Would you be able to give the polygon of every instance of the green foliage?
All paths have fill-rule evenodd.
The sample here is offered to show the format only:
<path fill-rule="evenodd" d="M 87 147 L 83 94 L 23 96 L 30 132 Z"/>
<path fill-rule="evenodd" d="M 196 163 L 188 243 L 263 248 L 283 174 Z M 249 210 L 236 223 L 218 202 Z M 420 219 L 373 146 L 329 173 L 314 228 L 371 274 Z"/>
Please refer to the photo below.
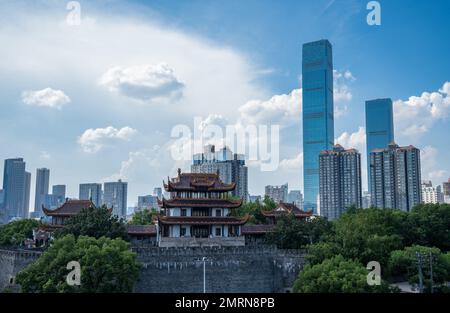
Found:
<path fill-rule="evenodd" d="M 132 218 L 129 224 L 138 225 L 149 225 L 153 224 L 153 219 L 157 214 L 157 213 L 156 209 L 145 209 L 134 213 Z"/>
<path fill-rule="evenodd" d="M 420 204 L 415 207 L 408 216 L 408 231 L 406 235 L 408 241 L 408 245 L 416 244 L 433 247 L 437 247 L 443 251 L 450 251 L 450 204 Z"/>
<path fill-rule="evenodd" d="M 329 236 L 332 230 L 332 227 L 330 222 L 323 218 L 319 217 L 308 219 L 298 219 L 293 215 L 287 215 L 279 217 L 274 231 L 267 234 L 266 238 L 269 243 L 277 245 L 279 248 L 288 249 L 299 249 L 304 247 L 307 245 L 322 241 Z"/>
<path fill-rule="evenodd" d="M 444 286 L 445 282 L 450 281 L 450 253 L 444 254 L 437 248 L 433 247 L 428 247 L 417 245 L 416 245 L 400 250 L 393 251 L 390 256 L 388 264 L 388 272 L 390 276 L 406 279 L 410 283 L 416 286 L 418 285 L 419 281 L 418 259 L 416 255 L 416 251 L 422 254 L 422 269 L 425 291 L 430 291 L 431 287 L 430 272 L 430 252 L 433 259 L 432 265 L 433 275 L 433 282 L 434 286 L 437 290 L 442 289 L 446 289 Z"/>
<path fill-rule="evenodd" d="M 80 213 L 69 219 L 66 223 L 63 228 L 59 230 L 55 233 L 55 237 L 61 237 L 72 233 L 75 237 L 82 236 L 88 236 L 96 238 L 99 238 L 103 236 L 111 238 L 121 238 L 127 240 L 128 238 L 127 232 L 124 220 L 120 219 L 116 216 L 111 214 L 107 208 L 104 206 L 100 208 L 85 208 L 80 211 Z"/>
<path fill-rule="evenodd" d="M 367 277 L 368 271 L 360 263 L 353 261 L 345 260 L 343 256 L 339 255 L 326 260 L 319 264 L 313 265 L 307 264 L 294 284 L 294 292 L 307 293 L 359 293 L 382 292 L 390 292 L 391 290 L 385 282 L 378 286 L 371 286 L 367 284 Z"/>
<path fill-rule="evenodd" d="M 250 217 L 248 224 L 263 224 L 267 223 L 266 218 L 262 215 L 261 211 L 270 211 L 276 207 L 276 203 L 271 199 L 266 196 L 262 202 L 257 201 L 255 202 L 249 202 L 245 203 L 239 208 L 232 211 L 233 216 L 242 217 L 248 214 Z"/>
<path fill-rule="evenodd" d="M 140 266 L 136 259 L 136 254 L 130 251 L 129 244 L 121 239 L 112 239 L 104 237 L 97 239 L 81 235 L 78 239 L 73 235 L 67 235 L 54 241 L 52 245 L 37 261 L 18 273 L 17 281 L 21 286 L 23 292 L 85 292 L 89 293 L 100 292 L 132 292 L 134 283 L 138 279 Z M 65 268 L 70 261 L 76 261 L 80 263 L 81 271 L 81 286 L 71 286 L 66 283 L 66 277 L 72 271 Z"/>
<path fill-rule="evenodd" d="M 39 227 L 40 223 L 39 221 L 32 219 L 22 219 L 24 220 L 13 221 L 7 224 L 0 226 L 0 246 L 17 246 L 22 245 L 25 239 L 32 238 L 33 234 L 32 229 Z"/>

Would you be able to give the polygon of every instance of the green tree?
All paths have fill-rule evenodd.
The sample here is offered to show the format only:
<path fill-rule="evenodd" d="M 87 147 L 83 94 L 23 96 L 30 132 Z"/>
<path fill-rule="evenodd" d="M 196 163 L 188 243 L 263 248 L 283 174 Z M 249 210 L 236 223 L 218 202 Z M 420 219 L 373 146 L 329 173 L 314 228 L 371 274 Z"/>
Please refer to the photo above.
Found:
<path fill-rule="evenodd" d="M 298 249 L 303 248 L 307 245 L 322 241 L 329 236 L 332 230 L 332 226 L 326 219 L 319 217 L 308 219 L 297 219 L 294 215 L 285 215 L 278 218 L 274 231 L 267 234 L 266 238 L 268 242 L 276 245 L 280 248 L 287 249 Z"/>
<path fill-rule="evenodd" d="M 263 224 L 267 223 L 266 217 L 262 214 L 262 210 L 267 211 L 273 210 L 276 206 L 276 204 L 273 200 L 266 196 L 262 202 L 258 201 L 254 202 L 249 202 L 242 204 L 242 206 L 236 209 L 232 210 L 232 215 L 238 217 L 242 217 L 248 214 L 250 218 L 249 219 L 248 224 Z"/>
<path fill-rule="evenodd" d="M 7 224 L 0 226 L 0 246 L 18 246 L 23 244 L 24 240 L 28 238 L 32 238 L 33 234 L 33 229 L 39 227 L 40 223 L 39 221 L 32 219 L 22 219 L 24 220 L 13 221 Z"/>
<path fill-rule="evenodd" d="M 139 225 L 149 225 L 153 224 L 153 219 L 157 214 L 157 213 L 156 209 L 152 209 L 150 210 L 146 208 L 146 209 L 139 211 L 134 213 L 131 220 L 128 224 Z"/>
<path fill-rule="evenodd" d="M 140 263 L 137 262 L 135 253 L 131 252 L 129 244 L 121 239 L 112 239 L 104 237 L 97 239 L 81 235 L 78 239 L 73 235 L 67 235 L 54 241 L 51 247 L 36 261 L 17 274 L 17 281 L 21 286 L 23 292 L 33 293 L 38 292 L 85 292 L 89 293 L 102 292 L 131 292 L 139 275 Z M 66 268 L 70 261 L 79 261 L 81 272 L 81 286 L 71 286 L 67 284 L 66 279 L 71 270 Z"/>
<path fill-rule="evenodd" d="M 416 244 L 426 246 L 437 247 L 443 251 L 450 251 L 450 204 L 420 204 L 415 206 L 408 216 L 408 221 L 407 236 L 407 244 L 410 245 Z"/>
<path fill-rule="evenodd" d="M 416 255 L 417 252 L 422 254 L 422 265 L 423 281 L 426 293 L 431 290 L 430 269 L 430 252 L 432 256 L 433 284 L 436 291 L 449 291 L 445 286 L 446 282 L 450 281 L 450 253 L 442 254 L 439 248 L 415 245 L 401 250 L 393 251 L 390 256 L 388 264 L 388 271 L 389 275 L 397 280 L 401 278 L 406 280 L 413 285 L 418 286 L 419 280 L 418 259 Z"/>
<path fill-rule="evenodd" d="M 116 216 L 111 214 L 109 210 L 104 206 L 100 208 L 95 208 L 91 207 L 82 209 L 80 213 L 70 218 L 63 227 L 55 233 L 55 237 L 61 237 L 72 233 L 75 237 L 82 236 L 88 236 L 96 238 L 99 238 L 103 236 L 111 238 L 121 238 L 127 240 L 128 238 L 125 222 L 123 219 L 120 219 Z"/>
<path fill-rule="evenodd" d="M 308 264 L 300 274 L 294 284 L 294 292 L 305 293 L 360 293 L 383 292 L 388 292 L 393 291 L 386 282 L 382 282 L 379 286 L 376 285 L 372 286 L 368 285 L 367 280 L 368 271 L 360 263 L 353 261 L 345 260 L 343 256 L 338 255 L 330 259 L 327 259 L 320 264 L 312 265 Z"/>

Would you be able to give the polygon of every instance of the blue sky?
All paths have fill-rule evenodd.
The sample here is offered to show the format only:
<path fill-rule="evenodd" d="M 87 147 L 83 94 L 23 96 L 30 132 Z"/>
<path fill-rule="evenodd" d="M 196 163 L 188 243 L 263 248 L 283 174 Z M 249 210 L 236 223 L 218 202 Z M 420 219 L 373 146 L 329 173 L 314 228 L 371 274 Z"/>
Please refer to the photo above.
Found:
<path fill-rule="evenodd" d="M 301 44 L 326 37 L 332 44 L 335 73 L 336 140 L 348 147 L 356 147 L 365 155 L 364 132 L 364 100 L 390 96 L 395 102 L 396 141 L 402 145 L 413 144 L 422 149 L 423 178 L 439 183 L 450 177 L 449 113 L 450 65 L 449 19 L 450 3 L 446 1 L 381 1 L 381 26 L 369 26 L 366 22 L 366 1 L 255 1 L 81 1 L 81 25 L 66 26 L 66 1 L 44 1 L 0 1 L 0 37 L 2 44 L 0 56 L 0 122 L 2 126 L 0 158 L 23 156 L 34 179 L 36 167 L 50 167 L 52 184 L 67 183 L 69 196 L 77 197 L 79 182 L 98 182 L 120 178 L 129 182 L 129 206 L 137 202 L 137 195 L 148 194 L 179 166 L 188 171 L 190 162 L 174 162 L 167 151 L 174 143 L 170 136 L 172 126 L 182 123 L 192 127 L 194 115 L 219 124 L 269 123 L 281 125 L 280 142 L 280 168 L 274 172 L 261 172 L 258 166 L 250 166 L 249 186 L 251 194 L 262 194 L 264 185 L 289 183 L 291 189 L 302 188 L 301 139 Z"/>

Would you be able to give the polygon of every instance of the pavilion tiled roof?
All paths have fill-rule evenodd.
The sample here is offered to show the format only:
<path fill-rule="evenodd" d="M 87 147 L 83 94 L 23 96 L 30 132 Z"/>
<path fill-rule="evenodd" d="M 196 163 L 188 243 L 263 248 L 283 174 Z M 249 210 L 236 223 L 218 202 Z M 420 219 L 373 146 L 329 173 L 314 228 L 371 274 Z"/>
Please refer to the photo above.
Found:
<path fill-rule="evenodd" d="M 243 225 L 248 221 L 249 217 L 248 214 L 242 218 L 234 217 L 224 217 L 202 216 L 188 216 L 184 217 L 176 216 L 158 216 L 158 222 L 162 224 L 166 224 L 177 225 L 181 224 L 198 225 L 216 225 L 220 224 L 231 225 Z"/>
<path fill-rule="evenodd" d="M 134 225 L 128 224 L 127 227 L 127 233 L 130 235 L 150 235 L 148 236 L 156 235 L 156 226 L 154 225 Z"/>
<path fill-rule="evenodd" d="M 241 231 L 243 235 L 258 234 L 265 234 L 269 232 L 273 232 L 275 228 L 276 225 L 272 224 L 256 224 L 252 225 L 243 225 L 241 229 Z"/>
<path fill-rule="evenodd" d="M 167 185 L 164 181 L 164 186 L 165 190 L 169 192 L 178 191 L 190 191 L 194 192 L 198 191 L 217 192 L 225 192 L 234 190 L 237 184 L 233 183 L 228 184 L 221 181 L 219 177 L 218 173 L 181 173 L 181 170 L 179 168 L 177 177 L 171 180 L 169 178 Z"/>
<path fill-rule="evenodd" d="M 77 214 L 84 208 L 94 207 L 93 201 L 89 200 L 79 200 L 67 199 L 65 203 L 61 206 L 58 208 L 54 210 L 50 210 L 48 209 L 43 206 L 42 208 L 45 215 L 50 216 L 73 216 Z"/>
<path fill-rule="evenodd" d="M 222 208 L 239 208 L 242 204 L 242 199 L 221 199 L 199 198 L 182 198 L 164 199 L 163 197 L 162 201 L 158 201 L 159 206 L 163 208 L 189 207 L 202 208 L 215 208 L 213 207 Z"/>
<path fill-rule="evenodd" d="M 270 211 L 262 211 L 262 214 L 267 217 L 276 217 L 287 214 L 292 214 L 297 217 L 308 217 L 312 216 L 313 212 L 311 211 L 303 211 L 299 209 L 296 205 L 292 203 L 288 203 L 280 202 L 276 208 Z"/>

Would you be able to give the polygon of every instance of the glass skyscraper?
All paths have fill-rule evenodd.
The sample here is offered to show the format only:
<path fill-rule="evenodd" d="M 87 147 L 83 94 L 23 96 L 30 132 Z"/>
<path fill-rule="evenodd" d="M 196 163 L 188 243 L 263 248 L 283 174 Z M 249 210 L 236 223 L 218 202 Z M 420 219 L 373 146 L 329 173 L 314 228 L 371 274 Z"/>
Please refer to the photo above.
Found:
<path fill-rule="evenodd" d="M 333 77 L 332 46 L 328 40 L 321 40 L 303 44 L 302 67 L 303 109 L 303 153 L 304 175 L 304 210 L 308 211 L 312 210 L 317 214 L 317 205 L 319 198 L 319 155 L 321 150 L 329 150 L 333 147 L 334 141 L 333 85 Z"/>
<path fill-rule="evenodd" d="M 366 121 L 366 128 L 367 164 L 368 186 L 368 190 L 371 191 L 370 164 L 370 153 L 375 149 L 386 149 L 390 143 L 394 141 L 393 111 L 392 99 L 388 98 L 383 99 L 377 99 L 366 101 L 365 105 Z"/>
<path fill-rule="evenodd" d="M 13 159 L 6 159 L 4 162 L 4 167 L 3 186 L 4 198 L 3 209 L 0 216 L 3 222 L 7 222 L 12 218 L 28 218 L 27 200 L 29 202 L 29 185 L 30 177 L 25 170 L 25 161 L 21 158 L 15 158 Z"/>

